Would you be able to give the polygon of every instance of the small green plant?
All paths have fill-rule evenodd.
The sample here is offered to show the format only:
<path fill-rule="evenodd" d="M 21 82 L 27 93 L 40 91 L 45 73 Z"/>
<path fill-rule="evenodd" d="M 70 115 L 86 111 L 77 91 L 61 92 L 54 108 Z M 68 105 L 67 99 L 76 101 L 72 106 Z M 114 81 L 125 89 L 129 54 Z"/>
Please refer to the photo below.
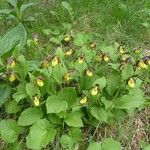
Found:
<path fill-rule="evenodd" d="M 108 124 L 110 125 L 117 121 L 128 113 L 140 107 L 146 102 L 141 88 L 143 81 L 143 73 L 147 79 L 150 69 L 150 60 L 149 56 L 143 57 L 139 49 L 132 50 L 128 49 L 125 49 L 121 46 L 117 48 L 113 46 L 102 45 L 100 46 L 94 42 L 91 35 L 83 33 L 78 33 L 71 37 L 71 35 L 66 35 L 70 38 L 63 37 L 61 47 L 57 47 L 51 55 L 44 58 L 43 62 L 35 62 L 27 60 L 25 57 L 14 50 L 13 55 L 6 59 L 2 58 L 2 62 L 3 70 L 1 70 L 1 86 L 0 90 L 1 94 L 1 104 L 7 114 L 13 116 L 11 119 L 2 119 L 0 123 L 0 130 L 1 138 L 10 146 L 18 146 L 24 144 L 31 149 L 42 149 L 48 145 L 54 149 L 59 145 L 54 142 L 59 140 L 61 145 L 64 149 L 74 149 L 80 145 L 82 138 L 81 129 L 85 127 L 91 128 L 95 131 L 101 124 Z M 112 149 L 112 144 L 118 150 L 121 148 L 120 143 L 112 139 L 106 139 L 101 143 L 91 143 L 88 149 L 96 148 L 106 150 Z M 94 135 L 91 140 L 94 141 Z"/>
<path fill-rule="evenodd" d="M 3 14 L 10 19 L 16 20 L 18 22 L 22 22 L 23 20 L 23 15 L 25 10 L 31 6 L 33 6 L 33 3 L 22 4 L 27 0 L 7 0 L 8 4 L 9 4 L 10 8 L 0 10 L 0 14 Z"/>
<path fill-rule="evenodd" d="M 27 49 L 31 55 L 34 48 L 39 46 L 38 37 L 27 40 L 27 33 L 22 23 L 20 23 L 13 29 L 7 33 L 4 37 L 0 39 L 0 107 L 2 111 L 0 122 L 0 137 L 5 146 L 5 149 L 38 149 L 58 149 L 71 150 L 80 149 L 84 145 L 83 149 L 92 150 L 120 150 L 122 144 L 120 140 L 106 136 L 100 138 L 98 135 L 99 128 L 105 126 L 113 126 L 117 122 L 124 119 L 127 115 L 142 107 L 147 104 L 148 97 L 145 96 L 142 89 L 143 85 L 150 82 L 149 76 L 150 70 L 150 56 L 143 55 L 141 48 L 131 49 L 117 43 L 113 45 L 109 45 L 104 42 L 102 43 L 97 42 L 91 33 L 79 32 L 73 32 L 73 29 L 75 20 L 74 13 L 69 3 L 63 2 L 62 5 L 69 14 L 70 22 L 64 23 L 59 17 L 58 12 L 50 11 L 61 23 L 61 27 L 47 28 L 42 30 L 49 40 L 44 50 L 51 47 L 51 51 L 40 60 L 36 61 L 25 55 Z M 8 0 L 13 7 L 9 14 L 14 14 L 15 18 L 20 22 L 22 21 L 22 11 L 33 4 L 22 5 L 24 1 Z M 84 135 L 87 128 L 88 130 L 88 138 L 85 145 L 85 139 Z M 146 144 L 142 146 L 146 149 L 150 147 Z M 20 49 L 24 49 L 23 53 Z"/>

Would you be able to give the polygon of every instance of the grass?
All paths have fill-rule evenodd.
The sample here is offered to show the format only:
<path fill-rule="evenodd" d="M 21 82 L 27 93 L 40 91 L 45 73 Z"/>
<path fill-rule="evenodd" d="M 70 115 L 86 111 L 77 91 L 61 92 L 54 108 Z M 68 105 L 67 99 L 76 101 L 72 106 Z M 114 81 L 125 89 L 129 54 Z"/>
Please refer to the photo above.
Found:
<path fill-rule="evenodd" d="M 77 22 L 74 27 L 74 30 L 92 32 L 94 33 L 99 42 L 103 42 L 104 41 L 110 43 L 116 42 L 123 43 L 133 46 L 138 46 L 140 45 L 149 46 L 149 44 L 148 40 L 150 37 L 149 11 L 150 3 L 148 0 L 138 1 L 133 1 L 129 0 L 125 2 L 126 1 L 116 0 L 115 1 L 109 0 L 104 0 L 100 1 L 96 0 L 90 1 L 86 1 L 80 0 L 76 1 L 68 0 L 68 1 L 73 9 L 74 14 L 75 18 L 75 22 Z M 63 22 L 70 22 L 70 20 L 69 16 L 66 11 L 65 11 L 61 5 L 61 1 L 57 1 L 52 8 L 47 7 L 43 13 L 44 13 L 39 19 L 37 30 L 41 30 L 38 28 L 41 28 L 48 27 L 52 25 L 60 26 L 60 22 L 55 17 L 51 15 L 49 10 L 55 10 L 59 15 L 60 20 Z"/>

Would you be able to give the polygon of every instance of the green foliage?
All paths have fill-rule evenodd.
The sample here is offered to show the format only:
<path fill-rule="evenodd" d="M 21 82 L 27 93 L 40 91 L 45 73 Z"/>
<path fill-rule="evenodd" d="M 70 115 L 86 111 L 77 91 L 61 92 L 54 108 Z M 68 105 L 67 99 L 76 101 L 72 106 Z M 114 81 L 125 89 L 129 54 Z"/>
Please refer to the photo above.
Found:
<path fill-rule="evenodd" d="M 31 125 L 37 121 L 42 117 L 42 113 L 38 108 L 34 108 L 30 107 L 32 108 L 28 108 L 23 111 L 20 116 L 18 120 L 18 124 L 21 126 L 26 126 Z"/>
<path fill-rule="evenodd" d="M 9 143 L 13 143 L 17 141 L 19 133 L 20 133 L 21 129 L 18 125 L 16 121 L 14 120 L 8 119 L 10 120 L 2 120 L 0 123 L 0 131 L 1 137 L 5 142 Z"/>
<path fill-rule="evenodd" d="M 27 40 L 27 35 L 26 28 L 30 35 L 32 25 L 26 24 L 22 16 L 25 10 L 34 3 L 22 3 L 25 1 L 13 0 L 7 0 L 13 9 L 6 9 L 0 12 L 10 17 L 12 13 L 19 23 L 18 25 L 4 35 L 0 40 L 0 106 L 3 113 L 0 124 L 0 137 L 6 144 L 9 149 L 46 149 L 47 147 L 51 149 L 80 149 L 80 143 L 84 142 L 84 132 L 88 130 L 88 139 L 85 143 L 89 143 L 88 150 L 121 150 L 121 143 L 109 138 L 100 141 L 98 137 L 99 128 L 101 129 L 105 126 L 114 126 L 114 123 L 124 119 L 125 116 L 129 113 L 144 106 L 146 98 L 142 89 L 143 85 L 149 83 L 150 64 L 149 63 L 150 59 L 148 55 L 147 60 L 142 53 L 136 53 L 130 49 L 125 48 L 123 53 L 118 52 L 118 43 L 113 44 L 105 42 L 97 42 L 101 34 L 96 31 L 92 31 L 87 27 L 86 31 L 81 29 L 76 31 L 76 26 L 81 20 L 76 18 L 72 3 L 80 3 L 72 1 L 70 4 L 66 2 L 61 2 L 61 8 L 63 12 L 67 13 L 69 19 L 64 21 L 58 11 L 48 10 L 50 17 L 52 14 L 60 25 L 43 27 L 40 31 L 44 36 L 40 38 L 36 37 Z M 120 6 L 112 4 L 112 14 L 109 16 L 114 16 L 120 20 L 124 20 L 128 11 L 128 7 L 122 2 L 118 0 Z M 103 2 L 107 6 L 107 1 L 99 2 L 93 1 L 92 3 L 88 1 L 85 3 L 80 1 L 81 6 L 85 5 L 92 8 L 97 5 L 101 7 Z M 101 20 L 98 19 L 96 24 L 106 25 L 111 20 L 106 17 Z M 99 17 L 98 13 L 92 18 Z M 113 23 L 116 24 L 116 20 L 114 18 Z M 85 26 L 87 24 L 81 19 Z M 119 10 L 119 15 L 115 12 Z M 64 14 L 63 18 L 67 19 Z M 143 64 L 139 64 L 142 60 Z M 124 55 L 127 58 L 123 59 Z M 109 135 L 104 135 L 105 138 Z M 7 120 L 5 118 L 12 118 Z"/>
<path fill-rule="evenodd" d="M 30 126 L 30 131 L 26 139 L 27 140 L 26 143 L 28 148 L 33 149 L 40 149 L 46 146 L 48 143 L 53 141 L 56 133 L 55 129 L 54 129 L 51 127 L 49 122 L 45 119 L 42 119 L 38 121 L 31 127 Z"/>
<path fill-rule="evenodd" d="M 21 23 L 19 24 L 14 28 L 5 34 L 5 36 L 1 39 L 0 40 L 0 56 L 1 56 L 13 49 L 17 44 L 20 48 L 24 48 L 23 47 L 26 43 L 27 34 L 25 29 L 23 25 Z"/>
<path fill-rule="evenodd" d="M 111 138 L 108 138 L 103 141 L 102 142 L 102 143 L 95 142 L 91 142 L 88 148 L 88 150 L 120 150 L 121 148 L 121 144 L 118 142 Z"/>

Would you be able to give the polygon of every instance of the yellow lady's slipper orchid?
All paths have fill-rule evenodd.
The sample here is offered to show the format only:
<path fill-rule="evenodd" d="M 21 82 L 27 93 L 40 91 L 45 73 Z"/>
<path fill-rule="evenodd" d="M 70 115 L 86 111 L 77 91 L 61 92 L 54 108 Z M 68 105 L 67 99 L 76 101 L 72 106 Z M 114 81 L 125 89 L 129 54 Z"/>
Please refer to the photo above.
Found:
<path fill-rule="evenodd" d="M 14 82 L 16 79 L 16 77 L 14 73 L 12 73 L 9 77 L 9 81 L 12 82 Z"/>
<path fill-rule="evenodd" d="M 94 96 L 98 94 L 98 86 L 96 86 L 92 88 L 91 91 L 91 95 L 93 95 Z"/>
<path fill-rule="evenodd" d="M 137 65 L 139 67 L 143 69 L 147 69 L 148 67 L 144 62 L 143 60 L 140 60 Z"/>
<path fill-rule="evenodd" d="M 83 64 L 84 62 L 84 58 L 82 57 L 78 57 L 78 62 L 79 64 Z"/>
<path fill-rule="evenodd" d="M 86 75 L 90 77 L 93 76 L 93 72 L 91 70 L 87 69 L 86 70 Z"/>
<path fill-rule="evenodd" d="M 80 100 L 80 104 L 85 104 L 88 100 L 88 98 L 86 96 L 84 97 Z"/>
<path fill-rule="evenodd" d="M 40 101 L 37 96 L 35 96 L 33 101 L 35 106 L 36 106 L 36 107 L 40 105 Z"/>
<path fill-rule="evenodd" d="M 133 78 L 130 78 L 128 81 L 128 85 L 130 88 L 134 88 L 135 86 L 135 82 Z"/>
<path fill-rule="evenodd" d="M 52 60 L 52 63 L 51 63 L 53 67 L 57 66 L 59 63 L 58 57 L 55 56 Z"/>
<path fill-rule="evenodd" d="M 9 58 L 7 62 L 7 68 L 10 69 L 14 68 L 16 65 L 16 63 L 14 59 L 13 58 Z"/>
<path fill-rule="evenodd" d="M 73 52 L 73 49 L 69 49 L 65 54 L 67 56 L 71 56 Z"/>
<path fill-rule="evenodd" d="M 66 35 L 64 38 L 65 43 L 66 42 L 69 42 L 71 38 L 69 35 Z"/>
<path fill-rule="evenodd" d="M 40 77 L 39 76 L 36 80 L 36 83 L 39 87 L 43 87 L 44 85 L 43 79 Z"/>
<path fill-rule="evenodd" d="M 120 46 L 119 49 L 118 49 L 120 54 L 124 54 L 124 50 L 122 46 Z"/>
<path fill-rule="evenodd" d="M 104 55 L 103 58 L 104 61 L 107 62 L 109 61 L 109 57 L 106 55 Z"/>
<path fill-rule="evenodd" d="M 63 80 L 66 82 L 70 80 L 70 74 L 69 73 L 65 73 L 64 77 L 63 75 Z"/>

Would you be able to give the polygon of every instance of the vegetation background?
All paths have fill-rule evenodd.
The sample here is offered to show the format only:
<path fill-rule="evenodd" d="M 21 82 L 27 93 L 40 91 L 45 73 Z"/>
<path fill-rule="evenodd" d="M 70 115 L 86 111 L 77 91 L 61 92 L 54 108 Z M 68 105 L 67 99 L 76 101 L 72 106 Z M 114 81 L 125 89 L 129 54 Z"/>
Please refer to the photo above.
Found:
<path fill-rule="evenodd" d="M 64 32 L 62 22 L 69 26 L 71 24 L 69 32 L 74 34 L 78 32 L 93 33 L 95 40 L 95 42 L 101 44 L 105 43 L 111 45 L 118 43 L 128 48 L 142 47 L 142 53 L 150 53 L 150 0 L 65 0 L 70 4 L 72 8 L 72 17 L 62 6 L 62 0 L 26 0 L 26 3 L 33 2 L 36 4 L 27 9 L 24 14 L 22 21 L 26 29 L 28 34 L 28 38 L 32 38 L 35 36 L 37 36 L 39 40 L 39 45 L 32 51 L 28 52 L 24 52 L 27 57 L 32 60 L 40 60 L 52 50 L 52 46 L 50 43 L 51 37 L 48 36 L 49 29 L 55 29 L 55 31 L 59 30 L 60 32 Z M 126 146 L 126 150 L 132 149 L 133 150 L 139 150 L 139 144 L 141 148 L 142 147 L 150 142 L 150 109 L 148 105 L 146 107 L 136 111 L 135 113 L 131 113 L 127 116 L 125 122 L 124 120 L 116 123 L 113 127 L 108 126 L 100 128 L 97 134 L 108 137 L 113 137 L 118 140 L 122 142 Z M 0 38 L 9 30 L 15 26 L 16 26 L 17 22 L 10 18 L 6 16 L 0 15 Z M 5 0 L 0 0 L 0 9 L 11 8 Z M 146 95 L 150 96 L 150 89 L 149 84 L 144 88 Z M 89 130 L 85 130 L 85 140 L 88 136 L 90 132 Z M 84 149 L 84 140 L 83 143 L 83 147 L 80 149 Z M 1 142 L 2 147 L 5 146 Z M 57 11 L 57 14 L 53 13 Z"/>

